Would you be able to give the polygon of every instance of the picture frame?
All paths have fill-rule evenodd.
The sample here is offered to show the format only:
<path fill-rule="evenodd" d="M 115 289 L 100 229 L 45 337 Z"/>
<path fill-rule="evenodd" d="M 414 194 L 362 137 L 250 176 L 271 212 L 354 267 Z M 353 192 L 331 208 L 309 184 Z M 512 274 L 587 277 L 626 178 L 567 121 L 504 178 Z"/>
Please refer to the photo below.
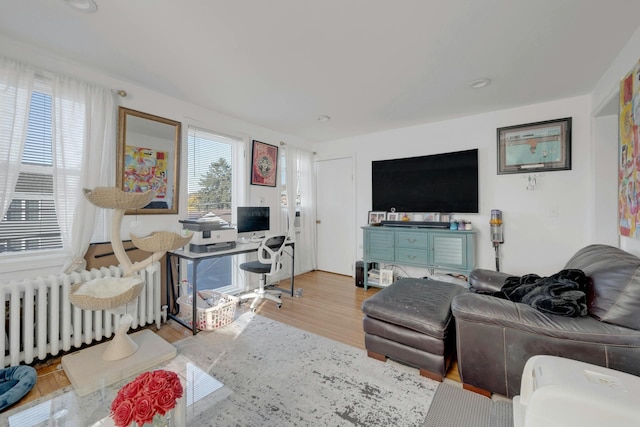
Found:
<path fill-rule="evenodd" d="M 368 224 L 373 225 L 379 225 L 386 217 L 386 212 L 384 211 L 369 211 L 368 216 Z"/>
<path fill-rule="evenodd" d="M 428 212 L 423 214 L 423 221 L 432 222 L 436 222 L 440 221 L 440 216 L 442 215 L 438 212 Z"/>
<path fill-rule="evenodd" d="M 391 221 L 398 221 L 400 220 L 400 216 L 399 213 L 394 211 L 395 212 L 387 212 L 386 216 L 386 220 Z"/>
<path fill-rule="evenodd" d="M 548 171 L 571 170 L 571 139 L 572 117 L 499 128 L 497 130 L 497 174 L 526 173 Z"/>
<path fill-rule="evenodd" d="M 126 209 L 125 214 L 178 214 L 178 208 L 181 123 L 173 120 L 119 106 L 118 137 L 116 159 L 116 186 L 125 192 L 144 192 L 150 190 L 155 191 L 155 196 L 147 206 L 139 209 Z"/>
<path fill-rule="evenodd" d="M 391 269 L 380 269 L 380 278 L 379 282 L 380 286 L 388 286 L 392 284 L 393 282 L 393 270 Z"/>
<path fill-rule="evenodd" d="M 251 170 L 251 185 L 275 187 L 277 183 L 278 149 L 278 147 L 255 140 L 253 140 Z"/>

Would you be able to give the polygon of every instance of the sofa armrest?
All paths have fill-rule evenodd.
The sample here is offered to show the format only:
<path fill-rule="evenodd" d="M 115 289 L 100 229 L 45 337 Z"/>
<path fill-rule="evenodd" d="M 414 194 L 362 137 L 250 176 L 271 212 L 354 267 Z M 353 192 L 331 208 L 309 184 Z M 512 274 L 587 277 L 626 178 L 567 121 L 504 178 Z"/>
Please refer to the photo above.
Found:
<path fill-rule="evenodd" d="M 568 317 L 545 314 L 526 304 L 516 303 L 492 296 L 472 293 L 466 293 L 457 296 L 453 299 L 451 307 L 454 316 L 457 320 L 508 328 L 532 333 L 542 336 L 578 341 L 612 345 L 631 345 L 640 346 L 640 331 L 621 327 L 603 322 L 589 316 L 579 317 Z"/>
<path fill-rule="evenodd" d="M 506 273 L 483 269 L 475 269 L 470 272 L 469 281 L 470 287 L 472 291 L 488 294 L 499 292 L 504 284 L 506 278 L 514 276 Z"/>
<path fill-rule="evenodd" d="M 476 293 L 465 293 L 455 297 L 451 304 L 456 326 L 457 352 L 458 367 L 461 380 L 465 385 L 511 397 L 520 394 L 521 377 L 526 361 L 534 355 L 549 354 L 616 369 L 636 375 L 640 374 L 636 361 L 640 356 L 640 331 L 601 322 L 590 316 L 572 318 L 542 313 L 530 306 Z"/>

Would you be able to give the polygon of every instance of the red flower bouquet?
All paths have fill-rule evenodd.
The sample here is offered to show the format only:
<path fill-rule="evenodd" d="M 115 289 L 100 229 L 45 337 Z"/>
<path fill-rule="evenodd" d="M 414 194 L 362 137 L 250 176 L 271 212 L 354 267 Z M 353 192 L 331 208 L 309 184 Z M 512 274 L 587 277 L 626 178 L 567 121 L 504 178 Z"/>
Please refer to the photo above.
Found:
<path fill-rule="evenodd" d="M 146 423 L 150 423 L 156 414 L 164 415 L 176 406 L 176 402 L 183 394 L 183 388 L 176 373 L 164 370 L 157 370 L 152 372 L 144 372 L 131 382 L 125 385 L 118 393 L 111 406 L 111 416 L 117 427 L 126 427 L 135 421 L 139 427 Z"/>

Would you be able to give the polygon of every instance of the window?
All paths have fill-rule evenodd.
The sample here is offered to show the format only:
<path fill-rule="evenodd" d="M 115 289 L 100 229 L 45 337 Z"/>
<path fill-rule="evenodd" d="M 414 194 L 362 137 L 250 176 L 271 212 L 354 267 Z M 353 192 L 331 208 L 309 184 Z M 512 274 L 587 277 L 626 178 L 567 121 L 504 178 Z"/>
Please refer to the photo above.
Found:
<path fill-rule="evenodd" d="M 52 133 L 52 101 L 44 81 L 37 81 L 31 100 L 26 138 L 21 168 L 12 201 L 4 217 L 0 223 L 0 253 L 9 253 L 56 249 L 62 248 L 61 234 L 56 216 L 53 191 Z"/>
<path fill-rule="evenodd" d="M 233 210 L 234 205 L 233 195 L 235 167 L 234 169 L 235 153 L 240 142 L 232 138 L 189 127 L 188 132 L 188 195 L 187 210 L 189 219 L 196 219 L 208 214 L 216 215 L 229 223 L 233 222 L 235 216 Z M 223 257 L 203 261 L 198 264 L 197 281 L 199 289 L 216 289 L 225 288 L 232 285 L 233 277 L 232 257 Z M 187 265 L 187 277 L 191 278 L 192 264 Z"/>
<path fill-rule="evenodd" d="M 281 206 L 285 207 L 288 206 L 286 176 L 287 176 L 286 163 L 286 150 L 282 149 L 280 157 L 280 166 L 281 175 L 280 179 L 281 185 Z M 296 166 L 297 168 L 295 172 L 297 177 L 296 182 L 296 211 L 298 211 L 301 203 L 300 178 L 300 168 L 298 163 L 296 161 Z"/>

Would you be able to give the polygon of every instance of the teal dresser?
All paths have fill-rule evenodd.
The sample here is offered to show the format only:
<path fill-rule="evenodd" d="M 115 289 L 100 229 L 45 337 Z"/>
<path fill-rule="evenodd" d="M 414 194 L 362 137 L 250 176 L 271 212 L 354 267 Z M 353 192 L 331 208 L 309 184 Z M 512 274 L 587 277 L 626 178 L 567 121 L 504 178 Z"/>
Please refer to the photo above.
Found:
<path fill-rule="evenodd" d="M 463 231 L 429 228 L 396 227 L 376 226 L 364 226 L 363 233 L 364 288 L 377 285 L 368 283 L 368 277 L 367 264 L 376 263 L 413 266 L 461 273 L 468 276 L 475 265 L 475 230 Z"/>

